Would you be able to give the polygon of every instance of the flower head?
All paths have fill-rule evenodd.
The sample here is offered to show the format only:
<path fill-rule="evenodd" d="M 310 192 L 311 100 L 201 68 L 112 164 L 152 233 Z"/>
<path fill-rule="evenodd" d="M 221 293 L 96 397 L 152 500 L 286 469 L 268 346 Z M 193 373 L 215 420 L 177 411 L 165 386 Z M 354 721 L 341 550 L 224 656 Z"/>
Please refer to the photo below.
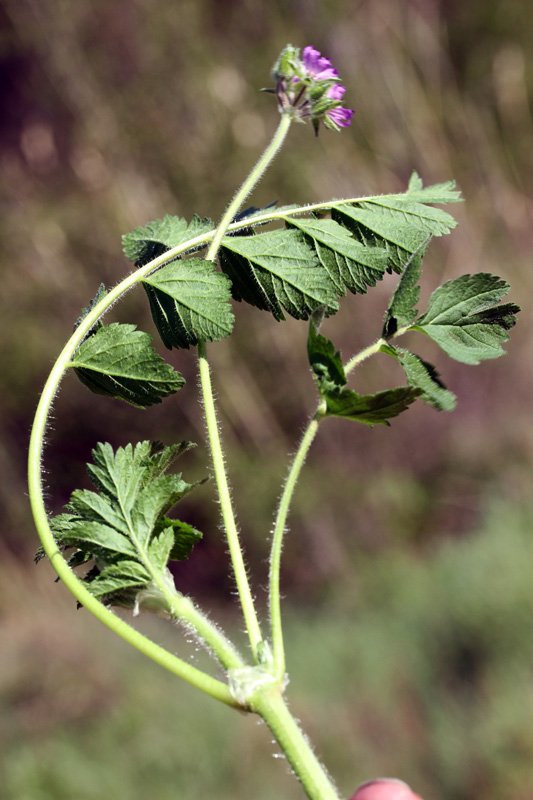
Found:
<path fill-rule="evenodd" d="M 289 114 L 299 121 L 311 120 L 316 133 L 322 121 L 326 127 L 337 131 L 350 125 L 354 111 L 344 107 L 342 103 L 346 88 L 339 83 L 339 75 L 329 59 L 325 57 L 316 49 L 311 46 L 306 46 L 301 54 L 299 48 L 287 44 L 273 68 L 273 76 L 276 82 L 275 92 L 277 96 L 280 112 Z"/>

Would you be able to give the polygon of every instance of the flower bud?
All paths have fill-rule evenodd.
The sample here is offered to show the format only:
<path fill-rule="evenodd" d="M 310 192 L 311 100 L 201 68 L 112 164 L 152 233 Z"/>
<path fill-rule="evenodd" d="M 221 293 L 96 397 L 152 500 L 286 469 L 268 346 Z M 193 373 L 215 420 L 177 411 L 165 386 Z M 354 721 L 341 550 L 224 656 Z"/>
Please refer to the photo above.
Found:
<path fill-rule="evenodd" d="M 356 791 L 350 800 L 422 800 L 422 798 L 414 793 L 407 784 L 400 780 L 392 778 L 380 778 L 362 784 Z"/>

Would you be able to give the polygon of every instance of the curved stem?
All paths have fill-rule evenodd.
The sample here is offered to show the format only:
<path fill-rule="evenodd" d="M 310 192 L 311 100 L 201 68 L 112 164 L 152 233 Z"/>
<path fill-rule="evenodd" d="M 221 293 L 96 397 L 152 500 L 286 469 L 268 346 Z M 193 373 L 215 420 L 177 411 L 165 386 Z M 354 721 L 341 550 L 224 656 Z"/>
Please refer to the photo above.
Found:
<path fill-rule="evenodd" d="M 285 657 L 281 616 L 280 575 L 281 556 L 287 518 L 295 488 L 308 453 L 318 430 L 319 418 L 316 414 L 309 424 L 304 433 L 289 470 L 278 508 L 274 526 L 271 548 L 269 578 L 269 600 L 273 658 L 275 673 L 279 680 L 283 680 L 285 675 Z"/>
<path fill-rule="evenodd" d="M 43 497 L 41 466 L 44 434 L 52 402 L 67 364 L 76 346 L 72 341 L 78 338 L 76 331 L 57 361 L 44 387 L 37 410 L 30 439 L 28 473 L 30 502 L 36 526 L 44 549 L 55 571 L 79 602 L 112 631 L 157 663 L 207 694 L 231 706 L 239 707 L 226 685 L 170 653 L 137 631 L 92 596 L 68 565 L 58 548 L 49 525 Z"/>
<path fill-rule="evenodd" d="M 273 689 L 268 692 L 259 693 L 251 702 L 251 709 L 259 714 L 267 724 L 286 757 L 288 761 L 310 800 L 340 800 L 340 796 L 327 772 L 316 756 L 307 738 L 292 715 L 279 691 Z"/>
<path fill-rule="evenodd" d="M 222 239 L 234 217 L 241 207 L 245 200 L 259 181 L 281 147 L 289 130 L 292 119 L 288 114 L 282 114 L 277 128 L 270 142 L 245 180 L 237 191 L 220 221 L 206 256 L 206 260 L 214 260 L 218 252 Z"/>

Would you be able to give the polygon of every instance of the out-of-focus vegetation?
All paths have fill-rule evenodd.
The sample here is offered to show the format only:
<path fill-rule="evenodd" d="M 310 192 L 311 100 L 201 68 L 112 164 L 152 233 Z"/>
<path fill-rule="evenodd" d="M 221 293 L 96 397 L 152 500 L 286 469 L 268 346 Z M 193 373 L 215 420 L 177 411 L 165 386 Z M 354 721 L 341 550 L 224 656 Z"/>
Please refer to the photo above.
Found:
<path fill-rule="evenodd" d="M 6 711 L 0 727 L 1 794 L 10 800 L 172 797 L 269 798 L 301 796 L 281 764 L 271 761 L 270 738 L 252 721 L 206 700 L 110 638 L 54 584 L 46 567 L 30 565 L 35 542 L 24 492 L 25 444 L 38 392 L 54 357 L 101 280 L 112 285 L 129 269 L 120 252 L 120 234 L 162 213 L 220 215 L 226 199 L 251 164 L 278 120 L 272 99 L 256 90 L 269 84 L 268 68 L 285 42 L 316 45 L 339 66 L 356 114 L 354 127 L 339 136 L 298 126 L 252 202 L 299 202 L 401 189 L 414 168 L 429 182 L 456 178 L 468 202 L 455 210 L 461 226 L 446 240 L 434 242 L 426 262 L 426 290 L 465 271 L 492 271 L 508 279 L 524 312 L 503 360 L 468 369 L 427 349 L 460 402 L 453 416 L 418 406 L 384 431 L 329 420 L 311 457 L 297 496 L 286 549 L 285 579 L 294 605 L 288 632 L 292 703 L 347 794 L 364 778 L 387 773 L 403 776 L 428 800 L 528 800 L 533 794 L 533 580 L 531 473 L 533 454 L 531 346 L 533 133 L 531 101 L 533 36 L 528 2 L 367 2 L 295 0 L 289 3 L 207 2 L 7 0 L 1 11 L 0 231 L 2 250 L 0 413 L 0 501 L 3 537 L 0 566 L 0 698 Z M 266 540 L 287 456 L 315 400 L 305 360 L 305 324 L 278 324 L 260 312 L 239 307 L 236 334 L 212 348 L 231 473 L 254 576 L 264 582 Z M 171 359 L 189 379 L 188 389 L 145 414 L 92 396 L 69 376 L 58 399 L 47 459 L 50 509 L 56 511 L 84 477 L 84 463 L 98 438 L 118 444 L 148 436 L 203 441 L 203 427 L 195 401 L 195 356 L 173 353 Z M 178 567 L 177 580 L 232 621 L 215 505 L 208 487 L 187 501 L 189 516 L 207 535 L 188 565 Z M 350 298 L 326 329 L 347 355 L 375 338 L 392 284 L 389 279 L 364 298 Z M 116 308 L 115 318 L 151 325 L 141 291 Z M 377 360 L 361 369 L 358 388 L 384 387 L 390 363 Z M 205 475 L 204 450 L 199 446 L 188 470 Z M 144 622 L 160 639 L 178 633 Z"/>

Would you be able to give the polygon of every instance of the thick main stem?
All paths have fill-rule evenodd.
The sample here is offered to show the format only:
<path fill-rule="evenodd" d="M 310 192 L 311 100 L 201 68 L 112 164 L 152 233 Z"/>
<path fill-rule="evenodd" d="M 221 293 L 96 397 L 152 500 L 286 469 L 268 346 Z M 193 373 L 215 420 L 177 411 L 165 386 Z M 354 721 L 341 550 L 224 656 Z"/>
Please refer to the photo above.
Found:
<path fill-rule="evenodd" d="M 316 756 L 308 740 L 289 710 L 284 699 L 278 690 L 274 688 L 269 692 L 262 693 L 252 700 L 250 708 L 261 716 L 270 729 L 310 800 L 340 800 L 340 796 L 325 769 Z"/>
<path fill-rule="evenodd" d="M 198 349 L 199 373 L 206 423 L 212 458 L 213 468 L 219 496 L 223 521 L 238 592 L 252 652 L 257 662 L 259 647 L 262 641 L 262 635 L 254 602 L 249 583 L 232 502 L 230 489 L 225 467 L 223 449 L 218 424 L 209 363 L 207 357 L 205 343 L 200 343 Z M 288 115 L 282 115 L 277 129 L 271 141 L 233 198 L 221 219 L 206 255 L 206 260 L 215 260 L 223 238 L 234 217 L 247 197 L 259 181 L 281 147 L 289 130 L 291 119 Z"/>

